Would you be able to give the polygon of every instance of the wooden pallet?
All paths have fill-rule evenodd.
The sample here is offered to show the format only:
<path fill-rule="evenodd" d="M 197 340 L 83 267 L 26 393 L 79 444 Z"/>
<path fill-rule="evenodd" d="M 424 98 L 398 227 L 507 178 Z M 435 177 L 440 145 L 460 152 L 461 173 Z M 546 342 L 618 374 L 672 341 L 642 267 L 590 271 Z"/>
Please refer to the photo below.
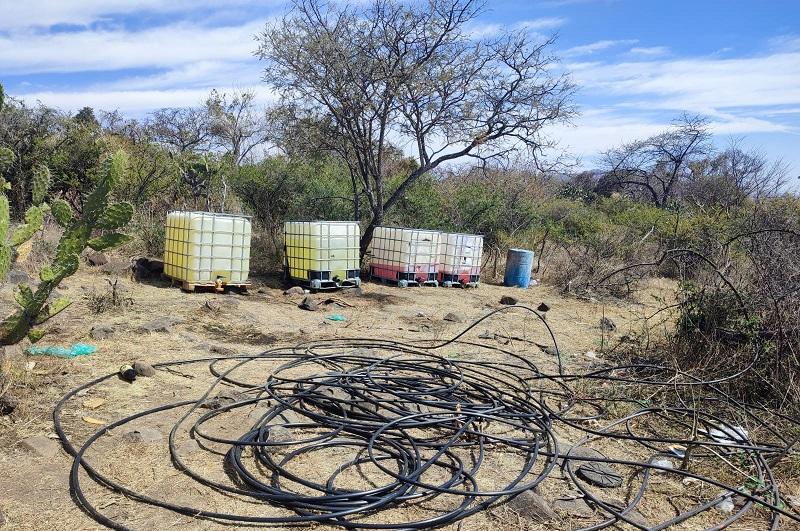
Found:
<path fill-rule="evenodd" d="M 204 282 L 196 282 L 180 281 L 173 279 L 174 282 L 181 282 L 181 290 L 188 292 L 195 292 L 196 290 L 207 289 L 211 289 L 218 293 L 223 293 L 226 289 L 231 287 L 236 288 L 241 291 L 247 291 L 251 285 L 251 282 L 237 283 L 228 282 L 226 283 Z"/>

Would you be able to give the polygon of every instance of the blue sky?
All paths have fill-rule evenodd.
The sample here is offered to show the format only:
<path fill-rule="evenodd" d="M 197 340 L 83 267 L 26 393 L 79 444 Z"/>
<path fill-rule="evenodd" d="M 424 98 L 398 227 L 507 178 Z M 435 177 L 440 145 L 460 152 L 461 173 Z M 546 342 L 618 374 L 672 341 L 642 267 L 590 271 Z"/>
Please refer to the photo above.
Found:
<path fill-rule="evenodd" d="M 572 127 L 555 127 L 550 133 L 591 168 L 599 152 L 621 142 L 655 133 L 684 111 L 708 116 L 720 147 L 734 137 L 743 137 L 746 144 L 789 163 L 793 182 L 800 173 L 800 0 L 493 0 L 469 30 L 477 35 L 490 35 L 509 27 L 523 27 L 534 34 L 559 36 L 554 50 L 580 87 L 576 100 L 581 113 Z M 0 78 L 10 95 L 74 111 L 85 105 L 140 116 L 158 107 L 195 105 L 212 89 L 255 89 L 264 103 L 273 98 L 261 81 L 262 68 L 253 56 L 255 33 L 286 8 L 283 1 L 226 0 L 0 0 Z"/>

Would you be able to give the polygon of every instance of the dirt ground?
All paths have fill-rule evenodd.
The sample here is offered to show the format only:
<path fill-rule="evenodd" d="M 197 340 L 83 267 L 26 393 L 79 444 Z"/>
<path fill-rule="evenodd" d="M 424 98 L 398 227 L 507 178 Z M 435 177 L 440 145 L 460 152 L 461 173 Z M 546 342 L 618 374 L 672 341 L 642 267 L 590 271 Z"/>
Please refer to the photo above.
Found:
<path fill-rule="evenodd" d="M 566 298 L 545 286 L 535 286 L 525 291 L 485 283 L 477 289 L 413 288 L 403 289 L 366 282 L 360 295 L 349 292 L 315 294 L 321 308 L 313 313 L 297 307 L 304 295 L 285 296 L 277 280 L 257 280 L 247 294 L 186 293 L 164 281 L 139 282 L 120 276 L 121 295 L 132 304 L 93 315 L 89 308 L 91 296 L 108 290 L 107 275 L 96 268 L 83 267 L 77 275 L 66 280 L 58 290 L 76 303 L 49 324 L 50 331 L 41 344 L 69 346 L 74 343 L 91 343 L 99 348 L 95 354 L 70 360 L 30 355 L 27 368 L 17 375 L 15 392 L 22 400 L 14 414 L 0 418 L 0 508 L 10 529 L 94 529 L 103 527 L 83 513 L 70 498 L 68 477 L 71 460 L 62 449 L 52 458 L 38 457 L 22 449 L 18 442 L 36 435 L 54 438 L 52 411 L 57 400 L 72 388 L 140 359 L 149 363 L 240 353 L 257 353 L 274 346 L 296 344 L 308 340 L 339 337 L 376 337 L 407 342 L 448 339 L 493 309 L 501 307 L 500 298 L 507 294 L 534 308 L 544 301 L 550 308 L 545 317 L 557 339 L 566 371 L 581 372 L 599 362 L 595 353 L 629 336 L 658 333 L 653 321 L 645 321 L 671 293 L 672 285 L 666 281 L 652 282 L 636 304 Z M 68 404 L 64 412 L 64 428 L 77 445 L 102 424 L 138 410 L 186 397 L 197 398 L 212 378 L 188 367 L 171 372 L 159 371 L 154 378 L 139 378 L 133 385 L 114 378 Z M 112 435 L 104 438 L 88 457 L 128 485 L 155 497 L 166 497 L 189 505 L 206 496 L 206 492 L 186 481 L 170 464 L 164 443 L 147 450 L 125 445 Z M 556 358 L 534 344 L 551 345 L 547 330 L 530 314 L 515 311 L 481 323 L 466 336 L 471 340 L 494 343 L 528 358 L 544 372 L 556 372 Z M 96 507 L 138 529 L 189 528 L 221 528 L 220 523 L 183 516 L 166 511 L 144 510 L 84 479 L 88 493 Z M 467 519 L 451 529 L 523 529 L 526 525 L 512 512 L 502 507 Z M 245 513 L 264 514 L 264 507 L 225 499 L 212 501 L 216 510 L 239 510 Z M 166 316 L 174 321 L 168 332 L 143 331 L 141 327 Z M 166 434 L 176 415 L 164 414 L 148 422 Z M 0 287 L 0 308 L 11 307 L 11 286 Z M 92 329 L 108 327 L 114 330 L 108 339 L 92 339 Z M 608 333 L 598 325 L 603 316 L 614 321 L 617 330 Z M 571 529 L 586 524 L 565 519 L 558 529 Z M 443 320 L 447 313 L 455 313 L 463 322 Z M 91 397 L 104 403 L 92 409 L 86 405 Z M 344 322 L 328 320 L 335 313 L 345 317 Z M 196 467 L 204 467 L 203 457 L 197 457 Z"/>

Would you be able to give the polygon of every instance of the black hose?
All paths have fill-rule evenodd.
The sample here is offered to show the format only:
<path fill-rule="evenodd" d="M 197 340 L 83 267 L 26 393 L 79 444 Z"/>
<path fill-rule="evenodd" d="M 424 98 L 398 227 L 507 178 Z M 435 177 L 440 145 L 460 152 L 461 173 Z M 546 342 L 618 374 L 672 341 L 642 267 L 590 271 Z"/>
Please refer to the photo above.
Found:
<path fill-rule="evenodd" d="M 777 529 L 781 516 L 800 522 L 800 516 L 784 507 L 766 457 L 792 451 L 788 439 L 757 412 L 764 409 L 735 401 L 716 386 L 728 376 L 706 382 L 665 366 L 642 364 L 600 369 L 586 374 L 564 374 L 554 332 L 534 309 L 518 306 L 492 311 L 448 341 L 410 343 L 378 339 L 343 339 L 311 342 L 252 355 L 220 356 L 160 363 L 155 368 L 206 364 L 215 381 L 198 398 L 160 405 L 111 422 L 76 448 L 64 429 L 61 416 L 65 405 L 80 392 L 115 376 L 105 375 L 66 393 L 54 409 L 55 429 L 67 451 L 74 457 L 69 483 L 76 502 L 98 522 L 114 529 L 127 529 L 127 525 L 109 517 L 90 501 L 81 482 L 82 470 L 92 481 L 135 502 L 189 516 L 231 523 L 298 526 L 320 522 L 350 529 L 428 529 L 451 524 L 537 487 L 561 468 L 599 515 L 586 529 L 601 529 L 623 522 L 640 529 L 661 529 L 686 522 L 713 509 L 726 496 L 737 494 L 745 501 L 739 510 L 716 523 L 711 529 L 725 528 L 758 506 L 770 512 L 770 529 Z M 174 468 L 199 483 L 224 494 L 240 496 L 285 510 L 281 516 L 254 516 L 209 510 L 199 498 L 194 506 L 186 506 L 138 492 L 92 467 L 85 455 L 111 429 L 171 410 L 184 411 L 169 433 L 168 447 Z M 497 347 L 460 340 L 467 332 L 496 313 L 521 310 L 534 313 L 549 333 L 557 352 L 558 374 L 546 374 L 521 355 Z M 646 497 L 653 470 L 685 478 L 693 478 L 722 492 L 650 528 L 632 515 Z M 666 392 L 703 387 L 710 399 L 697 400 L 708 409 L 688 408 L 681 396 L 675 405 L 644 406 L 633 399 L 582 395 L 575 390 L 581 381 L 613 385 L 634 384 Z M 692 447 L 692 463 L 707 461 L 717 467 L 735 459 L 761 489 L 749 490 L 691 470 L 655 465 L 656 457 L 669 456 L 673 445 Z M 218 481 L 193 468 L 177 453 L 177 439 L 185 430 L 204 447 L 214 444 L 227 446 L 222 465 L 233 472 L 236 481 Z M 627 478 L 631 495 L 623 507 L 604 498 L 580 473 L 582 465 L 593 462 L 630 471 Z M 646 459 L 614 459 L 575 451 L 597 439 L 634 443 L 651 456 Z M 321 451 L 329 457 L 335 449 L 339 460 L 331 475 L 318 481 L 295 471 L 294 463 Z M 755 442 L 722 416 L 726 408 L 738 410 L 753 424 L 777 440 Z M 258 420 L 221 434 L 212 428 L 216 422 L 256 407 L 263 412 Z M 202 411 L 222 383 L 240 388 L 245 395 L 215 409 Z M 397 523 L 397 510 L 423 503 L 429 508 L 436 503 L 439 508 L 430 515 Z M 572 427 L 586 436 L 564 453 L 553 430 Z M 610 401 L 637 408 L 631 413 L 614 420 L 602 404 Z M 516 455 L 515 465 L 496 469 L 487 464 L 491 455 Z M 359 490 L 345 486 L 345 474 L 359 474 L 370 486 Z M 433 353 L 451 344 L 459 350 L 451 358 Z M 471 353 L 492 354 L 497 361 L 483 361 L 470 358 Z M 395 510 L 391 523 L 381 518 L 382 512 Z M 655 434 L 648 426 L 654 420 L 663 428 Z M 784 415 L 779 418 L 797 428 L 798 422 Z M 621 375 L 625 371 L 646 376 L 642 379 Z M 266 362 L 279 367 L 267 372 L 261 365 Z"/>

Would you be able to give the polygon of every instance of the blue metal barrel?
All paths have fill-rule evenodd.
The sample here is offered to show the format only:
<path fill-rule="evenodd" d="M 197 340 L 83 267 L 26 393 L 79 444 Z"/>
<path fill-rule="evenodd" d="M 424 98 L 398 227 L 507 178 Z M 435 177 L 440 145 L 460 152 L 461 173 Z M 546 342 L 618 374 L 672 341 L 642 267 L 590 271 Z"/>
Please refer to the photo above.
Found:
<path fill-rule="evenodd" d="M 504 285 L 512 287 L 528 288 L 530 282 L 534 256 L 534 252 L 529 250 L 512 248 L 508 250 L 506 262 L 506 266 L 504 278 Z"/>

